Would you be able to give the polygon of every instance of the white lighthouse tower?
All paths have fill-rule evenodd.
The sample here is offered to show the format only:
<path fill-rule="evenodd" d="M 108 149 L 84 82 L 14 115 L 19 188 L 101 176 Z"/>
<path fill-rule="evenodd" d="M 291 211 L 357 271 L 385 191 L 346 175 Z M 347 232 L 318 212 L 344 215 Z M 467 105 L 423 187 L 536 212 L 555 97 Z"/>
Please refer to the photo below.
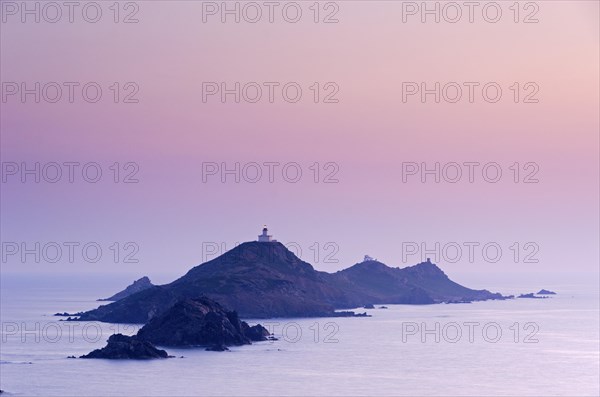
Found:
<path fill-rule="evenodd" d="M 276 240 L 272 239 L 272 235 L 268 235 L 268 230 L 266 225 L 264 225 L 262 232 L 262 234 L 258 236 L 258 242 L 276 242 Z"/>

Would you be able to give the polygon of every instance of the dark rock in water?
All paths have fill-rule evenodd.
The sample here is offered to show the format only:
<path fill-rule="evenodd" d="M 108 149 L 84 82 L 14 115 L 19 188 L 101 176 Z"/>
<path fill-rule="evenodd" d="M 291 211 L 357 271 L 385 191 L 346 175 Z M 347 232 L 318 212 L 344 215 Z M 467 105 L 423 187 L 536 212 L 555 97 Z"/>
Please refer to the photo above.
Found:
<path fill-rule="evenodd" d="M 72 355 L 67 357 L 69 359 L 74 359 L 77 357 Z"/>
<path fill-rule="evenodd" d="M 66 317 L 71 316 L 79 316 L 83 314 L 83 312 L 73 313 L 64 312 L 62 313 L 56 313 L 52 316 Z"/>
<path fill-rule="evenodd" d="M 269 339 L 270 335 L 269 331 L 260 324 L 251 327 L 247 323 L 242 321 L 242 326 L 245 336 L 251 341 L 264 341 Z"/>
<path fill-rule="evenodd" d="M 372 260 L 361 262 L 349 268 L 332 274 L 315 270 L 311 265 L 301 260 L 279 242 L 246 242 L 212 260 L 195 267 L 182 277 L 167 285 L 151 287 L 117 301 L 82 314 L 79 321 L 100 321 L 118 323 L 146 323 L 155 317 L 164 314 L 178 302 L 204 295 L 235 311 L 244 318 L 311 317 L 340 316 L 336 309 L 348 309 L 373 304 L 429 304 L 451 301 L 476 301 L 492 299 L 505 299 L 502 295 L 483 290 L 473 290 L 462 286 L 450 280 L 441 269 L 429 261 L 401 269 L 389 267 L 382 263 Z"/>
<path fill-rule="evenodd" d="M 119 292 L 112 296 L 108 298 L 102 299 L 98 299 L 98 301 L 117 301 L 127 297 L 141 291 L 145 290 L 154 286 L 148 277 L 145 276 L 135 281 L 130 285 L 126 287 L 123 291 Z"/>
<path fill-rule="evenodd" d="M 556 295 L 556 292 L 554 292 L 549 290 L 543 289 L 541 289 L 538 293 L 537 291 L 537 295 Z"/>
<path fill-rule="evenodd" d="M 537 296 L 533 293 L 529 293 L 527 294 L 522 294 L 518 296 L 518 298 L 522 298 L 537 299 L 545 299 L 548 297 L 542 296 Z"/>
<path fill-rule="evenodd" d="M 450 304 L 454 304 L 467 303 L 472 303 L 472 301 L 470 300 L 450 300 L 444 303 Z"/>
<path fill-rule="evenodd" d="M 141 340 L 136 336 L 127 336 L 120 334 L 114 334 L 109 337 L 107 345 L 104 348 L 95 350 L 88 354 L 80 357 L 81 358 L 119 359 L 144 359 L 165 358 L 169 357 L 166 351 L 158 349 L 147 341 Z"/>
<path fill-rule="evenodd" d="M 364 306 L 364 309 L 373 309 L 375 308 L 373 304 L 368 304 Z"/>
<path fill-rule="evenodd" d="M 212 347 L 250 344 L 253 341 L 267 340 L 269 333 L 261 324 L 251 327 L 246 323 L 241 321 L 235 311 L 228 311 L 218 303 L 205 297 L 186 299 L 179 302 L 166 312 L 154 318 L 138 331 L 137 338 L 162 346 L 207 346 Z"/>
<path fill-rule="evenodd" d="M 380 306 L 379 309 L 388 309 L 388 307 L 386 306 Z"/>
<path fill-rule="evenodd" d="M 362 313 L 356 313 L 353 311 L 339 311 L 331 314 L 326 317 L 372 317 L 369 315 L 365 312 L 361 314 Z"/>
<path fill-rule="evenodd" d="M 209 351 L 216 351 L 218 352 L 227 351 L 229 350 L 226 346 L 222 345 L 213 345 L 208 347 L 204 350 Z"/>

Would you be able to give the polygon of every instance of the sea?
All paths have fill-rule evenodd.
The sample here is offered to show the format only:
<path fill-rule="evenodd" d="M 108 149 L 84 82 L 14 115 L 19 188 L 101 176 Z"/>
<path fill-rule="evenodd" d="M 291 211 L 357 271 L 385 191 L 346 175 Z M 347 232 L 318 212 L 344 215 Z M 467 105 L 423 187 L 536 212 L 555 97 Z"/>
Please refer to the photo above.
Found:
<path fill-rule="evenodd" d="M 357 308 L 357 312 L 366 312 L 370 317 L 338 318 L 291 318 L 262 320 L 246 319 L 250 324 L 261 323 L 272 331 L 279 340 L 231 348 L 226 352 L 211 352 L 200 349 L 166 349 L 174 358 L 155 360 L 107 360 L 74 358 L 104 346 L 112 333 L 135 334 L 141 325 L 61 321 L 53 313 L 85 311 L 106 303 L 95 301 L 119 291 L 136 279 L 122 275 L 51 276 L 4 273 L 0 279 L 0 318 L 1 322 L 0 367 L 0 388 L 5 396 L 398 396 L 600 396 L 600 301 L 597 276 L 573 280 L 563 277 L 543 285 L 517 285 L 511 278 L 487 280 L 485 288 L 505 294 L 536 292 L 542 287 L 558 292 L 549 299 L 518 299 L 460 304 L 416 305 L 376 305 L 374 309 Z"/>

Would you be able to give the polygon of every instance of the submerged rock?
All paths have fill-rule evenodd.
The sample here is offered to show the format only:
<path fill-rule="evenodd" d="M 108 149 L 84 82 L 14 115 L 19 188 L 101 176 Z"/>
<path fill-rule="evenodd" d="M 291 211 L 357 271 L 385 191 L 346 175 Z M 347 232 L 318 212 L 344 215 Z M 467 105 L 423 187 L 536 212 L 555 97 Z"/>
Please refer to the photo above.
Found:
<path fill-rule="evenodd" d="M 365 312 L 361 313 L 356 313 L 353 311 L 337 311 L 330 315 L 327 316 L 330 317 L 371 317 L 371 315 L 369 315 Z"/>
<path fill-rule="evenodd" d="M 158 349 L 147 341 L 141 340 L 136 336 L 127 336 L 120 334 L 114 334 L 109 337 L 107 345 L 104 348 L 95 350 L 88 354 L 80 357 L 81 358 L 119 359 L 143 359 L 166 358 L 170 357 L 166 351 Z"/>
<path fill-rule="evenodd" d="M 455 304 L 468 303 L 472 303 L 472 301 L 470 300 L 450 300 L 444 303 L 449 304 Z"/>
<path fill-rule="evenodd" d="M 533 293 L 529 293 L 527 294 L 522 294 L 518 296 L 518 298 L 522 298 L 537 299 L 545 299 L 548 297 L 542 296 L 537 296 Z"/>
<path fill-rule="evenodd" d="M 208 347 L 204 350 L 209 351 L 215 351 L 219 352 L 223 351 L 227 351 L 229 350 L 226 346 L 222 345 L 213 345 Z"/>

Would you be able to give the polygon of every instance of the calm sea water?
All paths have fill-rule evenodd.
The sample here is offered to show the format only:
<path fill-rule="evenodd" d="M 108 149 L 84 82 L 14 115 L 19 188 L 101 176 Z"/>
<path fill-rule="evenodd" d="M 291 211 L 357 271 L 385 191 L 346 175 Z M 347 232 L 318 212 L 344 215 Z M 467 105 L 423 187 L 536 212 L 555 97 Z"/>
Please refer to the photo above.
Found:
<path fill-rule="evenodd" d="M 486 395 L 599 395 L 600 356 L 598 283 L 593 279 L 580 283 L 560 281 L 542 286 L 560 293 L 551 299 L 540 300 L 524 299 L 467 304 L 418 306 L 388 305 L 388 309 L 367 310 L 372 318 L 307 319 L 275 319 L 267 322 L 281 340 L 231 348 L 230 352 L 207 352 L 200 349 L 167 349 L 169 353 L 178 357 L 166 360 L 124 361 L 68 359 L 69 355 L 79 356 L 104 345 L 109 335 L 116 331 L 131 335 L 137 331 L 137 326 L 96 323 L 63 323 L 50 315 L 56 312 L 86 310 L 97 306 L 96 298 L 110 295 L 132 281 L 127 278 L 49 279 L 4 274 L 1 281 L 1 305 L 2 339 L 0 354 L 0 388 L 10 396 L 48 395 L 59 396 L 146 395 L 150 396 L 235 395 L 413 395 L 475 396 Z M 504 293 L 535 292 L 533 288 L 516 288 L 489 284 L 485 286 Z"/>

